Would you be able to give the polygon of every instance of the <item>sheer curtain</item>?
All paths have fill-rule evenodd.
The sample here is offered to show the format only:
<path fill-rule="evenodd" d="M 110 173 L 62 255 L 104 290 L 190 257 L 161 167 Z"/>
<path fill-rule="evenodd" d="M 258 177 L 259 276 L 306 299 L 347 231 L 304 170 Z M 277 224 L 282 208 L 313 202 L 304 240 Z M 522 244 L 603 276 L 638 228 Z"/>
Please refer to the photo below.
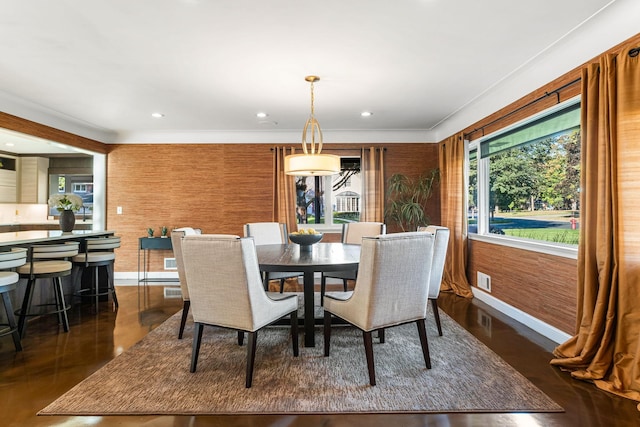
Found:
<path fill-rule="evenodd" d="M 373 147 L 367 148 L 363 147 L 361 151 L 362 190 L 361 214 L 360 221 L 365 222 L 384 222 L 384 148 L 377 148 Z"/>
<path fill-rule="evenodd" d="M 284 157 L 290 154 L 294 154 L 294 149 L 290 147 L 288 153 L 286 147 L 276 147 L 273 149 L 274 179 L 273 186 L 274 190 L 273 197 L 273 215 L 274 221 L 286 224 L 288 232 L 297 231 L 297 226 L 295 212 L 296 201 L 295 184 L 294 176 L 286 175 L 284 171 Z"/>
<path fill-rule="evenodd" d="M 464 179 L 464 164 L 465 150 L 463 133 L 459 133 L 441 143 L 439 161 L 441 185 L 441 225 L 450 229 L 450 240 L 447 252 L 447 257 L 442 281 L 441 290 L 453 292 L 457 295 L 468 298 L 474 297 L 466 277 L 467 251 L 467 218 L 464 205 L 466 190 Z"/>
<path fill-rule="evenodd" d="M 638 46 L 627 46 L 617 54 L 604 54 L 596 64 L 590 64 L 583 69 L 582 76 L 581 218 L 578 260 L 578 310 L 575 336 L 555 349 L 552 364 L 572 370 L 572 376 L 578 379 L 591 380 L 601 389 L 636 400 L 640 400 L 640 138 L 640 60 Z"/>

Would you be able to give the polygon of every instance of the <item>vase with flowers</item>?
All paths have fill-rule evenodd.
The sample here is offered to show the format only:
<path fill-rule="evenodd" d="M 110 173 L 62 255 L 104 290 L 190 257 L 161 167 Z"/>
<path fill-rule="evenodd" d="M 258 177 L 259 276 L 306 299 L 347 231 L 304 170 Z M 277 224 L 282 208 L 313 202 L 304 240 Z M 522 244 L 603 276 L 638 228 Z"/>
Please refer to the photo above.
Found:
<path fill-rule="evenodd" d="M 75 212 L 79 211 L 83 204 L 82 198 L 74 194 L 68 193 L 64 194 L 57 194 L 51 195 L 48 201 L 48 205 L 52 208 L 57 209 L 60 214 L 59 217 L 59 221 L 60 227 L 63 232 L 68 232 L 72 231 L 75 225 Z"/>

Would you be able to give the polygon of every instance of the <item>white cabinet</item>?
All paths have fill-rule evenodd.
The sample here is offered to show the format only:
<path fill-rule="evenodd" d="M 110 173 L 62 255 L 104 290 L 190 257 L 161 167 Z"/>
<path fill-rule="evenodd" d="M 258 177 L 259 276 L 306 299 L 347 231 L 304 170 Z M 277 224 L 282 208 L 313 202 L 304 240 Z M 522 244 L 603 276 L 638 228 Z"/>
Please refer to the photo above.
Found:
<path fill-rule="evenodd" d="M 40 157 L 21 157 L 20 160 L 20 203 L 31 203 L 46 204 L 48 200 L 48 179 L 49 159 Z"/>
<path fill-rule="evenodd" d="M 4 155 L 0 157 L 0 203 L 17 203 L 17 195 L 16 188 L 17 184 L 16 161 L 16 157 L 6 156 Z"/>
<path fill-rule="evenodd" d="M 0 169 L 0 203 L 16 203 L 16 195 L 17 197 L 16 188 L 16 171 L 14 170 Z"/>

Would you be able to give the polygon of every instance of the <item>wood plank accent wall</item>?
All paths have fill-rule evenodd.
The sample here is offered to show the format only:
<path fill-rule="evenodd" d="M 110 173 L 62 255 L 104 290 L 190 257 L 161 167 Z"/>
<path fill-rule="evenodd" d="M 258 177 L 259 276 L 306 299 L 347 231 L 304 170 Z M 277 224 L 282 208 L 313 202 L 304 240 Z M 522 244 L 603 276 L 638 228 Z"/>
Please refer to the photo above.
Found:
<path fill-rule="evenodd" d="M 477 272 L 480 271 L 491 276 L 491 296 L 527 313 L 569 334 L 575 334 L 577 286 L 577 264 L 576 260 L 493 244 L 470 239 L 469 244 L 469 260 L 467 270 L 468 279 L 473 286 L 477 286 Z"/>
<path fill-rule="evenodd" d="M 189 226 L 200 228 L 206 233 L 242 234 L 242 225 L 247 222 L 271 221 L 273 208 L 273 169 L 271 145 L 263 144 L 122 144 L 110 146 L 107 163 L 107 228 L 116 231 L 122 238 L 122 247 L 117 251 L 116 272 L 137 272 L 137 256 L 138 238 L 145 236 L 147 227 L 154 228 L 158 237 L 162 225 L 170 228 Z M 438 165 L 438 144 L 428 143 L 387 144 L 385 171 L 387 177 L 396 172 L 414 175 Z M 150 251 L 149 271 L 163 271 L 163 258 L 173 256 L 165 251 Z M 440 221 L 439 191 L 435 192 L 428 212 L 435 223 Z M 330 147 L 361 148 L 361 144 L 331 144 L 324 151 L 331 152 Z M 122 206 L 123 214 L 118 216 L 115 209 Z M 336 241 L 336 236 L 327 236 L 327 241 Z M 365 146 L 382 146 L 379 144 L 368 144 Z"/>

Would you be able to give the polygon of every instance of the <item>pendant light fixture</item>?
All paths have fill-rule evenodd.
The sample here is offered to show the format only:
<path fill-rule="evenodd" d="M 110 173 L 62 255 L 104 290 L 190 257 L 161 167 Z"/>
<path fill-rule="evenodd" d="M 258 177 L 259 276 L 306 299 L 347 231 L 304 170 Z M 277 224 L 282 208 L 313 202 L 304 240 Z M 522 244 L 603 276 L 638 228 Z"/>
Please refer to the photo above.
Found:
<path fill-rule="evenodd" d="M 328 154 L 321 154 L 323 142 L 322 132 L 319 124 L 314 115 L 314 83 L 320 80 L 318 76 L 306 76 L 305 81 L 310 82 L 311 94 L 311 110 L 310 115 L 303 128 L 302 141 L 303 154 L 294 154 L 285 157 L 284 162 L 285 173 L 289 175 L 302 176 L 316 176 L 333 175 L 340 172 L 340 157 Z M 310 137 L 310 141 L 306 140 Z"/>

